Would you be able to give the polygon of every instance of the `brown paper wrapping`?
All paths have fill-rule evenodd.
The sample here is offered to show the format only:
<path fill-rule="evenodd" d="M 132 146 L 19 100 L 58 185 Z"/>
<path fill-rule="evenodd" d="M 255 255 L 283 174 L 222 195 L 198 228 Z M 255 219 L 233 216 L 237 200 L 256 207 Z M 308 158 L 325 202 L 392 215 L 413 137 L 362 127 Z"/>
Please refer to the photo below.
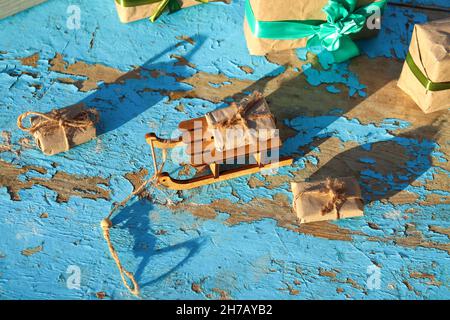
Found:
<path fill-rule="evenodd" d="M 344 183 L 345 188 L 344 192 L 347 198 L 347 199 L 343 204 L 339 211 L 339 215 L 335 208 L 330 212 L 322 215 L 322 209 L 332 198 L 332 194 L 320 192 L 325 187 L 326 181 L 308 182 L 295 182 L 291 183 L 291 186 L 294 198 L 293 206 L 300 223 L 305 223 L 318 221 L 331 220 L 342 218 L 346 218 L 363 216 L 363 202 L 361 198 L 361 193 L 359 185 L 355 177 L 342 177 L 337 180 Z"/>
<path fill-rule="evenodd" d="M 69 148 L 85 143 L 96 137 L 96 128 L 94 123 L 88 127 L 76 128 L 67 126 L 64 129 L 57 124 L 42 127 L 35 131 L 31 131 L 37 145 L 45 155 L 53 155 L 62 152 L 67 151 L 67 147 L 65 139 L 65 133 L 67 136 L 67 140 L 69 143 Z M 86 110 L 82 104 L 75 105 L 60 109 L 61 114 L 63 119 L 75 119 L 82 111 Z M 31 126 L 39 125 L 41 122 L 46 120 L 39 116 L 35 116 L 31 118 Z M 46 114 L 51 115 L 51 112 Z"/>
<path fill-rule="evenodd" d="M 450 19 L 443 19 L 420 25 L 415 25 L 412 36 L 409 51 L 415 63 L 424 75 L 434 82 L 446 82 L 450 81 Z M 408 94 L 425 113 L 429 113 L 440 110 L 450 108 L 450 90 L 430 91 L 423 86 L 412 72 L 405 61 L 399 80 L 397 84 L 404 92 Z"/>
<path fill-rule="evenodd" d="M 220 127 L 216 127 L 218 123 L 232 118 L 237 113 L 238 105 L 234 104 L 228 107 L 209 112 L 205 116 L 208 126 L 211 130 L 214 137 L 215 147 L 217 151 L 231 150 L 237 148 L 248 145 L 258 145 L 262 141 L 266 141 L 275 137 L 278 135 L 275 122 L 270 110 L 267 101 L 260 93 L 256 92 L 250 96 L 243 99 L 238 104 L 242 106 L 253 101 L 257 104 L 249 111 L 247 118 L 248 129 L 239 123 L 226 128 Z M 259 115 L 265 115 L 261 117 L 257 117 Z M 231 136 L 231 140 L 226 138 Z M 256 117 L 252 118 L 252 115 Z"/>
<path fill-rule="evenodd" d="M 127 23 L 139 20 L 150 17 L 154 13 L 156 8 L 159 6 L 160 2 L 150 4 L 137 6 L 133 7 L 124 7 L 119 4 L 115 1 L 116 6 L 120 21 L 123 23 Z M 193 0 L 178 0 L 181 4 L 183 8 L 192 6 L 197 5 L 203 3 Z M 210 2 L 214 2 L 216 0 L 210 0 Z"/>
<path fill-rule="evenodd" d="M 298 20 L 326 20 L 326 14 L 321 10 L 328 2 L 328 0 L 283 0 L 283 2 L 276 0 L 250 0 L 254 13 L 256 19 L 263 21 Z M 249 52 L 253 55 L 264 55 L 270 52 L 286 50 L 304 47 L 308 38 L 300 38 L 296 40 L 279 40 L 259 38 L 253 35 L 248 24 L 246 19 L 244 19 L 244 32 Z M 361 39 L 374 36 L 379 32 L 376 29 L 372 30 L 366 28 L 357 34 L 352 36 L 353 39 Z M 376 1 L 372 0 L 358 0 L 358 7 L 363 6 Z"/>

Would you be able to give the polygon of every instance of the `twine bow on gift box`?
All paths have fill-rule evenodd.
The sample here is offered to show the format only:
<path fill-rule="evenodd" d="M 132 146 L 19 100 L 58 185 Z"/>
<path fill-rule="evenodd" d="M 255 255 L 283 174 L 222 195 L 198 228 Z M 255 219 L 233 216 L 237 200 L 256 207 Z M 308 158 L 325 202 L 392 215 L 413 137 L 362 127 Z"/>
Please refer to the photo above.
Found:
<path fill-rule="evenodd" d="M 17 122 L 17 126 L 22 130 L 32 134 L 39 130 L 43 131 L 44 133 L 54 129 L 56 127 L 62 130 L 65 143 L 66 151 L 70 149 L 70 144 L 66 128 L 77 128 L 84 129 L 94 125 L 98 122 L 99 118 L 97 111 L 94 109 L 87 109 L 82 111 L 73 118 L 68 118 L 66 113 L 56 109 L 48 113 L 43 113 L 32 111 L 25 112 L 18 117 Z M 33 116 L 40 117 L 42 120 L 34 122 L 30 119 L 30 126 L 26 128 L 23 124 L 23 120 L 29 116 Z"/>
<path fill-rule="evenodd" d="M 322 9 L 326 13 L 327 17 L 327 21 L 317 20 L 294 20 L 272 21 L 259 21 L 255 17 L 249 0 L 246 1 L 246 16 L 250 29 L 254 36 L 261 38 L 280 40 L 294 40 L 302 38 L 308 38 L 307 45 L 308 48 L 319 46 L 323 47 L 332 54 L 334 62 L 339 63 L 359 55 L 360 52 L 358 47 L 349 36 L 359 32 L 363 29 L 366 22 L 369 17 L 376 12 L 381 12 L 388 1 L 382 0 L 374 2 L 356 9 L 357 0 L 329 0 L 328 4 Z"/>
<path fill-rule="evenodd" d="M 316 186 L 298 193 L 295 197 L 293 201 L 293 207 L 296 208 L 296 202 L 307 193 L 324 198 L 324 195 L 328 199 L 325 204 L 324 203 L 320 209 L 321 216 L 334 212 L 336 213 L 336 218 L 341 220 L 341 209 L 345 202 L 351 199 L 361 199 L 361 196 L 349 195 L 345 193 L 346 189 L 346 185 L 344 181 L 340 179 L 327 178 L 326 181 L 317 188 Z"/>
<path fill-rule="evenodd" d="M 156 8 L 152 14 L 149 19 L 152 22 L 156 21 L 159 17 L 164 11 L 164 10 L 168 9 L 170 13 L 176 12 L 182 8 L 181 4 L 180 4 L 179 0 L 115 0 L 118 4 L 124 7 L 133 7 L 141 5 L 146 5 L 150 4 L 159 3 L 159 4 Z M 208 3 L 210 0 L 195 0 L 198 2 L 204 3 Z"/>
<path fill-rule="evenodd" d="M 325 194 L 331 196 L 331 198 L 321 209 L 322 216 L 331 212 L 336 211 L 337 219 L 340 219 L 340 210 L 342 206 L 347 200 L 348 198 L 345 193 L 345 183 L 336 179 L 327 178 L 325 184 L 319 191 L 320 193 Z"/>
<path fill-rule="evenodd" d="M 258 106 L 258 102 L 264 97 L 260 92 L 255 91 L 249 98 L 246 102 L 236 105 L 235 103 L 231 104 L 236 108 L 236 111 L 232 117 L 225 119 L 214 124 L 213 129 L 225 129 L 230 128 L 237 125 L 241 125 L 245 128 L 243 129 L 250 130 L 248 120 L 254 120 L 266 118 L 271 118 L 275 123 L 275 119 L 271 113 L 250 113 L 252 109 Z"/>

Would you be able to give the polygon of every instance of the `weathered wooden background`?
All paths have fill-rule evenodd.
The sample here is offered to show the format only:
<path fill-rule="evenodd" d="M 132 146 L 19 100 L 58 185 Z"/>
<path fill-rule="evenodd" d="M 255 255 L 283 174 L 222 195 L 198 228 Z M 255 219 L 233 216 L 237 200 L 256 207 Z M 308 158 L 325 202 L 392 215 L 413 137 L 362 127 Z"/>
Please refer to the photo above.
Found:
<path fill-rule="evenodd" d="M 197 299 L 353 299 L 449 299 L 450 128 L 448 110 L 426 115 L 396 86 L 414 24 L 450 16 L 450 3 L 446 0 L 395 1 L 388 6 L 378 38 L 359 42 L 364 54 L 348 63 L 327 67 L 319 55 L 301 50 L 258 57 L 248 56 L 242 30 L 244 0 L 196 6 L 162 18 L 153 24 L 146 20 L 124 26 L 118 21 L 113 1 L 90 0 L 50 1 L 0 22 L 0 298 L 96 298 L 109 299 L 132 298 L 121 283 L 116 267 L 108 252 L 98 224 L 115 202 L 123 199 L 152 171 L 149 150 L 143 135 L 151 130 L 168 137 L 181 120 L 198 117 L 257 88 L 265 92 L 281 127 L 284 141 L 283 154 L 295 154 L 295 166 L 281 169 L 276 175 L 255 175 L 184 192 L 151 189 L 142 199 L 135 199 L 114 218 L 113 240 L 125 265 L 137 275 L 145 299 Z M 298 226 L 291 208 L 290 180 L 318 177 L 356 175 L 363 187 L 366 209 L 363 218 Z M 98 138 L 61 155 L 46 157 L 38 150 L 28 135 L 16 128 L 16 117 L 26 110 L 45 111 L 81 102 L 99 109 L 102 119 Z M 81 28 L 70 28 L 71 4 L 81 8 Z M 376 267 L 380 269 L 380 288 L 367 286 Z M 171 166 L 174 176 L 194 174 L 193 168 Z M 80 288 L 70 287 L 77 270 L 81 272 Z"/>

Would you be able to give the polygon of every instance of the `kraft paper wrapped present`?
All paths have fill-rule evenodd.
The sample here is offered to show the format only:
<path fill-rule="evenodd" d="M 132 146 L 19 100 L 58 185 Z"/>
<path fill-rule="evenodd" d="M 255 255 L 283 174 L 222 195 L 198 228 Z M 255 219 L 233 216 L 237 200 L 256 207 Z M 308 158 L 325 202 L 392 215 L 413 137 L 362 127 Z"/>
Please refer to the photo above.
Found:
<path fill-rule="evenodd" d="M 250 0 L 246 0 L 244 31 L 247 44 L 250 54 L 257 55 L 263 55 L 270 52 L 305 47 L 314 47 L 321 46 L 332 54 L 334 61 L 338 63 L 359 55 L 359 49 L 353 40 L 377 35 L 378 31 L 374 13 L 381 14 L 386 4 L 387 0 Z"/>
<path fill-rule="evenodd" d="M 148 18 L 153 22 L 167 9 L 172 13 L 182 8 L 193 6 L 203 3 L 221 1 L 219 0 L 149 0 L 115 0 L 117 11 L 121 22 L 126 23 Z"/>
<path fill-rule="evenodd" d="M 408 94 L 425 113 L 429 113 L 440 110 L 450 108 L 450 18 L 438 20 L 425 24 L 415 25 L 412 36 L 409 51 L 399 79 L 397 84 L 402 90 Z"/>
<path fill-rule="evenodd" d="M 95 125 L 99 120 L 98 112 L 94 109 L 85 109 L 82 103 L 75 105 L 60 109 L 55 109 L 48 113 L 43 113 L 31 111 L 23 113 L 18 117 L 17 124 L 19 128 L 32 134 L 35 140 L 37 145 L 45 155 L 52 155 L 69 150 L 72 147 L 86 142 L 96 137 L 96 129 Z M 23 121 L 30 116 L 30 126 L 24 126 Z"/>
<path fill-rule="evenodd" d="M 25 10 L 29 8 L 37 5 L 46 1 L 47 0 L 0 0 L 0 19 L 13 15 L 17 13 Z"/>
<path fill-rule="evenodd" d="M 248 145 L 254 145 L 273 138 L 278 137 L 275 120 L 263 95 L 256 91 L 253 94 L 243 99 L 237 104 L 233 103 L 231 106 L 210 112 L 205 115 L 208 127 L 213 133 L 215 146 L 216 150 L 220 151 L 231 150 Z"/>
<path fill-rule="evenodd" d="M 345 177 L 341 178 L 328 178 L 327 180 L 314 182 L 292 182 L 291 186 L 294 197 L 293 204 L 294 209 L 300 222 L 303 223 L 363 216 L 363 203 L 360 188 L 356 178 L 352 177 Z"/>

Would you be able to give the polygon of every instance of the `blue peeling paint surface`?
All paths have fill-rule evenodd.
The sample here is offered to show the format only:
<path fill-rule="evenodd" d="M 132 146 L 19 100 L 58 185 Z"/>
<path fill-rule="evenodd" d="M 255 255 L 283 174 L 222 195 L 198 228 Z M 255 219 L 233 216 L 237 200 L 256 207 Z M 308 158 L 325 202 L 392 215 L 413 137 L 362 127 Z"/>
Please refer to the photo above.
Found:
<path fill-rule="evenodd" d="M 123 286 L 114 262 L 110 257 L 99 224 L 114 202 L 120 201 L 134 190 L 125 174 L 147 168 L 149 176 L 153 174 L 149 149 L 144 137 L 151 130 L 162 136 L 170 136 L 180 121 L 201 116 L 230 102 L 232 97 L 218 103 L 195 97 L 169 98 L 169 92 L 188 92 L 197 88 L 183 80 L 202 72 L 222 76 L 228 80 L 206 83 L 211 89 L 220 89 L 239 81 L 253 81 L 282 74 L 286 68 L 261 57 L 249 56 L 242 30 L 244 0 L 235 0 L 229 5 L 222 3 L 201 5 L 163 16 L 153 25 L 146 20 L 124 25 L 119 22 L 113 1 L 88 0 L 50 1 L 0 22 L 0 130 L 11 135 L 0 135 L 0 155 L 0 160 L 17 168 L 34 167 L 17 175 L 22 184 L 33 179 L 51 180 L 57 172 L 106 179 L 110 184 L 98 186 L 110 192 L 110 199 L 90 199 L 74 196 L 66 202 L 57 201 L 57 192 L 40 184 L 18 190 L 19 201 L 14 201 L 7 187 L 0 187 L 0 299 L 97 299 L 97 292 L 105 292 L 107 299 L 134 299 Z M 450 204 L 444 202 L 431 206 L 422 204 L 430 197 L 449 197 L 449 190 L 429 190 L 423 186 L 439 177 L 450 182 L 450 173 L 438 165 L 448 161 L 448 156 L 433 139 L 416 140 L 403 133 L 413 125 L 407 120 L 388 118 L 370 124 L 347 116 L 343 110 L 330 106 L 328 114 L 278 119 L 294 132 L 284 142 L 281 154 L 295 154 L 294 166 L 280 168 L 275 174 L 285 181 L 270 187 L 270 175 L 258 174 L 183 192 L 161 189 L 150 190 L 152 200 L 134 199 L 114 217 L 113 240 L 124 265 L 135 274 L 142 288 L 142 298 L 152 299 L 450 299 L 448 233 Z M 305 150 L 314 140 L 336 139 L 336 154 L 350 143 L 352 149 L 343 151 L 342 157 L 358 155 L 359 163 L 365 168 L 358 171 L 366 205 L 364 217 L 331 222 L 333 226 L 351 234 L 340 239 L 329 239 L 287 228 L 274 219 L 264 218 L 230 224 L 231 211 L 217 209 L 215 217 L 202 218 L 187 209 L 173 210 L 175 205 L 210 205 L 225 200 L 238 208 L 259 199 L 274 199 L 281 195 L 292 201 L 289 183 L 295 173 L 313 166 L 323 171 L 342 160 L 334 159 L 325 164 L 320 161 L 321 145 Z M 16 119 L 23 112 L 30 110 L 44 112 L 79 102 L 98 108 L 102 117 L 97 138 L 62 154 L 46 157 L 33 144 L 27 147 L 23 140 L 30 136 L 16 128 Z M 428 21 L 424 11 L 388 5 L 379 37 L 358 42 L 362 53 L 370 58 L 404 59 L 414 23 Z M 330 66 L 326 56 L 318 54 L 322 69 L 307 62 L 298 73 L 311 86 L 333 96 L 344 95 L 350 99 L 367 99 L 368 86 L 350 67 L 350 62 Z M 78 62 L 104 65 L 126 73 L 140 65 L 141 76 L 112 84 L 98 83 L 96 89 L 84 92 L 75 84 L 86 77 L 52 71 L 49 62 L 59 53 L 69 65 Z M 379 171 L 379 161 L 369 154 L 386 146 L 404 149 L 404 162 L 399 168 L 393 159 L 391 170 Z M 78 5 L 81 10 L 81 28 L 74 30 L 67 28 L 68 5 Z M 394 204 L 389 199 L 400 192 L 415 195 L 412 200 Z M 35 66 L 24 65 L 20 59 L 38 52 L 40 56 Z M 449 7 L 444 0 L 422 0 L 423 5 Z M 80 270 L 80 287 L 70 287 L 74 269 Z M 177 163 L 168 163 L 168 171 L 175 174 L 181 172 Z M 297 49 L 298 59 L 307 60 L 306 49 Z M 398 243 L 408 237 L 416 237 L 418 244 Z M 372 283 L 374 271 L 380 273 L 380 283 Z M 190 64 L 177 63 L 176 55 L 184 57 Z M 27 255 L 22 251 L 30 248 L 38 251 Z M 180 40 L 182 35 L 189 37 L 194 43 Z M 68 78 L 73 83 L 61 82 L 60 78 Z M 252 72 L 244 72 L 243 65 L 251 68 Z M 196 283 L 202 290 L 192 290 Z"/>

